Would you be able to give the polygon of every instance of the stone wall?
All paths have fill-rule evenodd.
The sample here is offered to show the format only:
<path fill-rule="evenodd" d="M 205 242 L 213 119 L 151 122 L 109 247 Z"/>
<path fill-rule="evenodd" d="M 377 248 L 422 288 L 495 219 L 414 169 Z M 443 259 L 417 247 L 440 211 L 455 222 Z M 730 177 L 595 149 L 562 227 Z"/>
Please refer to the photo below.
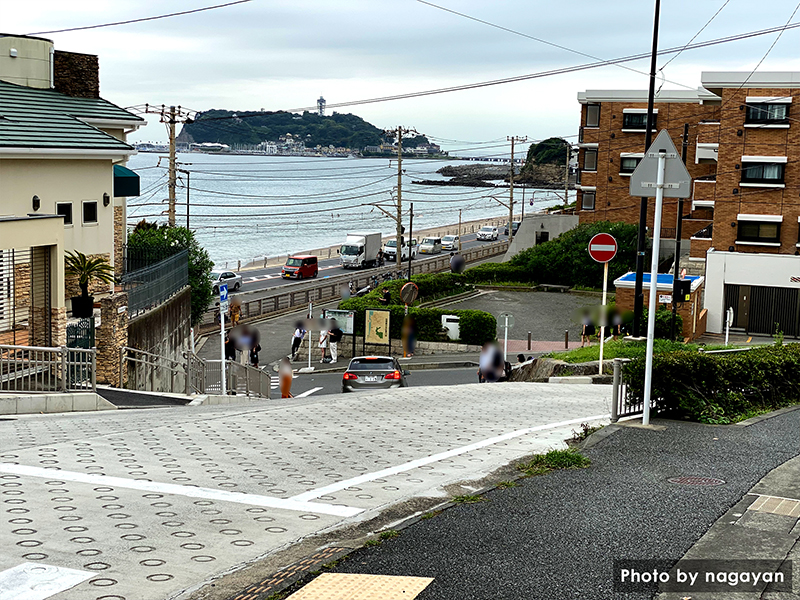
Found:
<path fill-rule="evenodd" d="M 128 345 L 128 313 L 127 309 L 128 295 L 124 293 L 117 293 L 105 298 L 101 299 L 101 322 L 96 331 L 95 337 L 97 350 L 97 382 L 114 386 L 120 385 L 119 377 L 120 367 L 120 349 Z"/>
<path fill-rule="evenodd" d="M 99 60 L 97 55 L 83 54 L 56 50 L 54 54 L 53 78 L 55 90 L 68 96 L 90 98 L 100 98 L 99 81 Z"/>
<path fill-rule="evenodd" d="M 125 205 L 114 205 L 114 261 L 115 275 L 119 277 L 124 274 L 123 267 L 123 248 L 126 242 L 126 222 Z"/>

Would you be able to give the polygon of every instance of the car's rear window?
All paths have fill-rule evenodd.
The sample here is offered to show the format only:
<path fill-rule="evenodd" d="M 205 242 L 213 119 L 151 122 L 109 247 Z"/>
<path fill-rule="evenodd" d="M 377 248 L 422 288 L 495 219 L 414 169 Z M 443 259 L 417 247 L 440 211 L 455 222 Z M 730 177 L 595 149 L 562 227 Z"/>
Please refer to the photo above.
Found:
<path fill-rule="evenodd" d="M 493 229 L 492 227 L 484 227 L 479 230 L 485 232 L 489 232 L 493 231 Z"/>
<path fill-rule="evenodd" d="M 355 359 L 351 361 L 348 370 L 354 371 L 355 370 L 394 370 L 393 360 L 390 358 L 363 358 L 361 359 Z"/>

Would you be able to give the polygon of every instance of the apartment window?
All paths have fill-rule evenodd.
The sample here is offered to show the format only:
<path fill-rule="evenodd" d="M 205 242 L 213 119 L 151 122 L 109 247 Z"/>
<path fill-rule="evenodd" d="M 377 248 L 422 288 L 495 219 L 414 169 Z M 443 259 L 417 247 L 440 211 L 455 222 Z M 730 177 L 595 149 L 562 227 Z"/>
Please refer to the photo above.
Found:
<path fill-rule="evenodd" d="M 56 203 L 56 213 L 64 217 L 64 225 L 73 225 L 72 208 L 72 203 Z"/>
<path fill-rule="evenodd" d="M 776 244 L 780 244 L 780 222 L 742 221 L 738 223 L 737 243 Z"/>
<path fill-rule="evenodd" d="M 789 109 L 790 105 L 785 103 L 756 103 L 747 105 L 746 118 L 745 123 L 762 124 L 788 124 Z"/>
<path fill-rule="evenodd" d="M 597 171 L 597 163 L 598 151 L 595 149 L 584 149 L 584 171 Z"/>
<path fill-rule="evenodd" d="M 97 201 L 84 201 L 83 204 L 83 224 L 97 224 Z"/>
<path fill-rule="evenodd" d="M 632 174 L 643 158 L 640 156 L 622 156 L 620 159 L 620 174 L 627 175 Z"/>
<path fill-rule="evenodd" d="M 599 127 L 600 121 L 600 104 L 587 104 L 586 107 L 586 127 Z"/>
<path fill-rule="evenodd" d="M 581 210 L 591 211 L 595 210 L 596 191 L 583 191 L 582 196 Z"/>
<path fill-rule="evenodd" d="M 742 172 L 741 179 L 741 183 L 763 184 L 771 184 L 780 185 L 784 184 L 784 178 L 785 164 L 781 163 L 753 162 L 743 162 L 741 170 Z"/>
<path fill-rule="evenodd" d="M 623 121 L 622 130 L 638 130 L 645 131 L 647 126 L 647 115 L 646 111 L 644 112 L 629 113 L 627 112 L 623 114 Z M 653 113 L 652 129 L 657 129 L 657 114 Z"/>

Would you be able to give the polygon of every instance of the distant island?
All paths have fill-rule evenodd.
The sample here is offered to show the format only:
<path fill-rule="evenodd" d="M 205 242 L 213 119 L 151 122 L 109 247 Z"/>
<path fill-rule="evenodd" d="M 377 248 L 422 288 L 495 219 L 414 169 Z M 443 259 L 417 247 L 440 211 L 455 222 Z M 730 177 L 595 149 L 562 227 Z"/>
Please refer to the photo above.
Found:
<path fill-rule="evenodd" d="M 394 138 L 357 115 L 336 113 L 326 116 L 312 112 L 294 113 L 282 111 L 272 112 L 267 111 L 247 112 L 213 109 L 197 115 L 193 121 L 185 124 L 177 138 L 178 145 L 186 149 L 210 152 L 223 152 L 280 155 L 377 156 L 398 154 Z M 402 139 L 404 155 L 442 155 L 441 148 L 422 135 Z"/>

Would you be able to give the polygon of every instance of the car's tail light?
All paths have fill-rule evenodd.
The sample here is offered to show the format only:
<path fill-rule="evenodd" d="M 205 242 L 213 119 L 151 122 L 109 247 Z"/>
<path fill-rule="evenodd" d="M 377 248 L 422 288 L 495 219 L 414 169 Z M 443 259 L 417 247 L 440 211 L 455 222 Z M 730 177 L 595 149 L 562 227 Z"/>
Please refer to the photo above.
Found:
<path fill-rule="evenodd" d="M 401 375 L 400 371 L 396 370 L 394 372 L 390 373 L 385 376 L 385 379 L 394 380 L 399 380 L 401 379 Z"/>
<path fill-rule="evenodd" d="M 343 380 L 354 380 L 358 378 L 356 374 L 348 372 L 343 373 Z"/>

